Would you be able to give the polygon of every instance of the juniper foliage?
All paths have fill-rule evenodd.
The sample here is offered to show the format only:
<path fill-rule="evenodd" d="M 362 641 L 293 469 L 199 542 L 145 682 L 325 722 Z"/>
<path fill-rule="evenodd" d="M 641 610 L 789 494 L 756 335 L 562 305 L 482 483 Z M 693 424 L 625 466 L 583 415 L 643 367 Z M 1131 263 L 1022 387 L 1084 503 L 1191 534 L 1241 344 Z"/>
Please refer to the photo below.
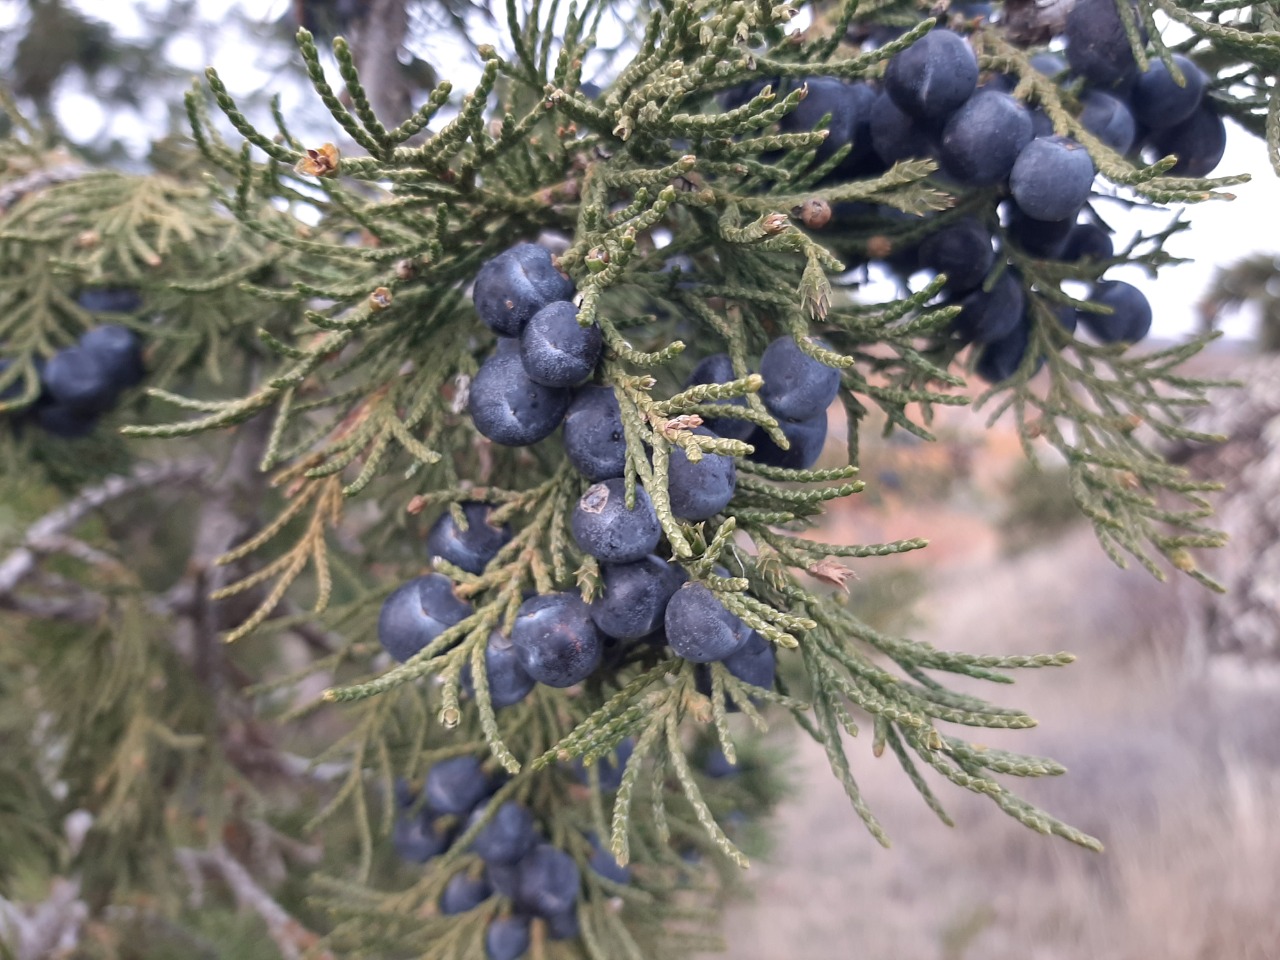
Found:
<path fill-rule="evenodd" d="M 606 2 L 507 7 L 507 56 L 481 42 L 482 79 L 465 93 L 442 81 L 407 120 L 376 115 L 345 40 L 332 41 L 336 77 L 306 29 L 297 44 L 317 98 L 333 114 L 339 146 L 301 142 L 277 107 L 271 129 L 252 123 L 214 70 L 186 96 L 190 154 L 166 173 L 131 175 L 82 167 L 48 151 L 49 136 L 7 99 L 0 202 L 0 394 L 14 427 L 4 441 L 4 487 L 21 519 L 0 569 L 0 606 L 8 623 L 0 682 L 0 876 L 10 897 L 23 874 L 74 876 L 90 912 L 147 898 L 134 915 L 198 929 L 176 879 L 213 873 L 261 916 L 283 956 L 483 957 L 486 924 L 511 909 L 505 896 L 447 917 L 434 907 L 453 874 L 481 869 L 468 845 L 487 822 L 453 823 L 450 848 L 417 874 L 390 862 L 399 779 L 416 786 L 437 761 L 472 754 L 501 780 L 488 810 L 511 798 L 532 809 L 546 838 L 585 866 L 594 853 L 587 831 L 634 873 L 626 886 L 584 868 L 578 937 L 550 943 L 547 923 L 533 923 L 533 956 L 666 957 L 714 946 L 715 892 L 748 857 L 733 812 L 761 813 L 780 795 L 779 769 L 749 731 L 785 717 L 821 744 L 857 815 L 878 842 L 889 841 L 859 789 L 847 740 L 868 729 L 874 757 L 888 750 L 932 810 L 950 824 L 922 769 L 987 798 L 1022 825 L 1093 848 L 1098 842 L 1022 800 L 998 778 L 1062 774 L 1053 760 L 982 747 L 955 730 L 1033 726 L 1029 714 L 948 687 L 947 676 L 1010 683 L 1012 671 L 1069 664 L 1070 654 L 984 656 L 942 650 L 875 628 L 836 590 L 855 561 L 918 550 L 926 540 L 831 545 L 810 535 L 825 502 L 859 493 L 859 433 L 872 417 L 928 440 L 935 407 L 965 404 L 963 344 L 946 333 L 958 308 L 937 304 L 944 277 L 889 303 L 864 303 L 847 270 L 969 215 L 990 219 L 1000 187 L 950 190 L 930 159 L 901 160 L 879 176 L 831 181 L 849 147 L 817 161 L 824 133 L 776 130 L 806 94 L 799 78 L 879 79 L 888 60 L 942 22 L 967 34 L 983 71 L 1011 76 L 1014 93 L 1087 148 L 1102 178 L 1094 197 L 1141 205 L 1224 200 L 1241 177 L 1177 178 L 1171 157 L 1148 163 L 1119 155 L 1080 125 L 1077 92 L 1033 70 L 1028 47 L 1000 22 L 906 2 L 811 7 L 816 24 L 801 34 L 788 26 L 802 6 L 733 0 L 672 0 L 645 5 L 634 49 L 595 97 L 582 76 Z M 489 634 L 509 631 L 526 591 L 600 590 L 600 568 L 573 543 L 568 520 L 585 487 L 554 440 L 515 450 L 480 440 L 465 413 L 467 392 L 493 337 L 478 321 L 466 288 L 483 264 L 521 238 L 561 238 L 557 264 L 577 283 L 580 323 L 599 325 L 607 348 L 595 381 L 615 390 L 627 444 L 625 489 L 650 493 L 671 558 L 775 648 L 784 667 L 775 688 L 749 687 L 718 662 L 705 675 L 661 646 L 637 644 L 568 692 L 540 685 L 518 705 L 496 711 L 484 683 Z M 1187 224 L 1179 213 L 1166 230 L 1137 238 L 1108 262 L 1057 263 L 1002 245 L 1031 297 L 1030 344 L 1015 374 L 978 400 L 1015 417 L 1029 455 L 1041 438 L 1066 456 L 1074 498 L 1117 563 L 1130 556 L 1161 578 L 1169 565 L 1211 586 L 1190 551 L 1222 543 L 1207 521 L 1211 486 L 1160 460 L 1155 442 L 1199 438 L 1181 423 L 1211 385 L 1178 372 L 1208 338 L 1149 354 L 1086 343 L 1061 327 L 1054 306 L 1089 307 L 1060 288 L 1123 261 L 1155 271 L 1173 262 L 1162 245 Z M 1214 105 L 1266 140 L 1279 170 L 1275 16 L 1267 5 L 1142 0 L 1119 8 L 1138 63 L 1187 52 L 1210 70 Z M 53 441 L 17 418 L 40 403 L 40 363 L 98 321 L 74 295 L 102 283 L 137 287 L 146 309 L 113 318 L 147 337 L 148 386 L 86 441 Z M 798 471 L 751 462 L 749 443 L 695 432 L 703 417 L 744 419 L 782 448 L 788 441 L 761 398 L 754 361 L 778 335 L 840 372 L 849 465 Z M 389 665 L 374 642 L 379 605 L 393 587 L 423 569 L 422 537 L 434 518 L 480 501 L 516 532 L 481 574 L 436 561 L 474 610 L 401 665 Z M 737 493 L 726 511 L 696 524 L 673 516 L 666 489 L 674 449 L 695 462 L 708 452 L 738 457 Z M 735 379 L 683 388 L 700 351 L 728 353 Z M 810 229 L 801 213 L 812 202 L 867 205 L 865 215 Z M 605 788 L 596 762 L 633 742 L 617 789 Z M 709 777 L 700 763 L 715 750 L 744 767 L 741 778 Z M 873 23 L 902 30 L 875 48 L 853 43 Z M 720 109 L 714 95 L 761 81 L 742 105 Z M 84 837 L 66 835 L 63 819 L 77 809 L 93 818 Z M 1166 47 L 1162 17 L 1189 28 L 1188 40 Z"/>

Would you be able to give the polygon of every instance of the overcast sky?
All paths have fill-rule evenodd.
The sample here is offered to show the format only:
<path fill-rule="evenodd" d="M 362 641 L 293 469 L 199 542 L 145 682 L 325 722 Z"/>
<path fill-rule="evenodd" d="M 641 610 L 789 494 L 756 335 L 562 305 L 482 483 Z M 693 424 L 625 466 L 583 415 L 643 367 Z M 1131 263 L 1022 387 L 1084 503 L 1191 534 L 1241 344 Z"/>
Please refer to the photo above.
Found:
<path fill-rule="evenodd" d="M 1178 337 L 1196 328 L 1195 304 L 1204 291 L 1216 266 L 1256 252 L 1280 253 L 1273 238 L 1274 216 L 1280 209 L 1280 183 L 1268 164 L 1264 144 L 1230 123 L 1227 150 L 1216 174 L 1250 173 L 1253 181 L 1233 189 L 1236 201 L 1197 204 L 1188 211 L 1194 228 L 1175 237 L 1165 247 L 1170 254 L 1195 261 L 1166 269 L 1154 281 L 1137 268 L 1117 267 L 1107 277 L 1127 280 L 1142 288 L 1153 304 L 1155 336 Z M 291 0 L 197 0 L 203 20 L 225 25 L 217 31 L 201 30 L 171 36 L 165 50 L 170 61 L 197 76 L 207 64 L 216 66 L 234 93 L 279 86 L 286 116 L 299 118 L 299 128 L 327 120 L 307 91 L 294 84 L 278 84 L 279 66 L 262 56 L 260 44 L 224 19 L 235 7 L 265 21 L 284 15 Z M 71 129 L 104 130 L 143 150 L 149 132 L 163 127 L 165 115 L 106 114 L 74 79 L 61 91 L 57 106 L 61 120 Z M 457 46 L 444 36 L 423 38 L 415 53 L 442 68 L 457 90 L 467 88 L 479 76 L 478 63 L 457 61 Z M 1116 247 L 1123 247 L 1137 231 L 1152 232 L 1167 224 L 1172 212 L 1164 209 L 1129 211 L 1105 202 L 1098 209 L 1117 230 Z M 105 18 L 125 37 L 140 37 L 147 28 L 129 0 L 71 0 L 73 5 L 94 17 Z M 1249 335 L 1255 321 L 1252 316 L 1239 316 L 1225 324 L 1229 335 Z M 0 0 L 0 28 L 9 26 L 18 18 L 18 4 Z M 143 0 L 142 6 L 160 11 L 167 0 Z M 505 32 L 492 38 L 499 48 L 505 47 Z M 488 29 L 478 18 L 474 29 Z"/>

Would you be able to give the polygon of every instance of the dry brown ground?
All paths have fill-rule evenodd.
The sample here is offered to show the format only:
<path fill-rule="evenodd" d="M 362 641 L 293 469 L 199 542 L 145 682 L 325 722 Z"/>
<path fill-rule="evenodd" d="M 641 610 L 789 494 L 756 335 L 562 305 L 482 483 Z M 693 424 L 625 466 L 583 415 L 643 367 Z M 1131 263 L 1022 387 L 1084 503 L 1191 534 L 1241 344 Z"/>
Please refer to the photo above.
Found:
<path fill-rule="evenodd" d="M 944 646 L 976 651 L 1028 652 L 1069 649 L 1081 657 L 1070 669 L 1023 673 L 1013 687 L 992 691 L 999 702 L 1026 707 L 1041 721 L 1038 729 L 973 739 L 1059 758 L 1070 768 L 1066 777 L 1015 785 L 1052 812 L 1106 840 L 1107 853 L 1091 854 L 1023 829 L 988 803 L 941 782 L 935 787 L 958 824 L 949 830 L 924 807 L 891 758 L 873 759 L 869 743 L 849 743 L 857 778 L 895 843 L 884 851 L 864 832 L 816 745 L 799 735 L 792 741 L 795 797 L 777 811 L 774 854 L 753 867 L 754 900 L 732 906 L 725 922 L 731 960 L 1275 960 L 1280 952 L 1280 689 L 1225 689 L 1187 680 L 1178 656 L 1177 596 L 1140 573 L 1118 572 L 1083 528 L 1045 550 L 1011 559 L 998 556 L 987 537 L 937 571 L 918 611 L 929 618 L 912 635 Z"/>

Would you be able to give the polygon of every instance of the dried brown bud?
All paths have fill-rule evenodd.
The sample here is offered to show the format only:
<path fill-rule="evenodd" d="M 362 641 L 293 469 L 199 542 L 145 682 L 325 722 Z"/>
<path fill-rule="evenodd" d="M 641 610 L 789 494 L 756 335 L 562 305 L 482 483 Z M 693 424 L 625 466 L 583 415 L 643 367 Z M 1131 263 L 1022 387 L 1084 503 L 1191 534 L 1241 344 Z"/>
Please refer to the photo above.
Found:
<path fill-rule="evenodd" d="M 324 177 L 336 175 L 339 165 L 339 151 L 333 143 L 325 143 L 318 149 L 307 149 L 305 157 L 298 162 L 295 169 L 300 173 L 307 176 Z"/>
<path fill-rule="evenodd" d="M 398 261 L 395 267 L 396 277 L 402 281 L 409 281 L 416 275 L 417 269 L 417 263 L 409 258 Z"/>
<path fill-rule="evenodd" d="M 684 414 L 665 421 L 660 425 L 661 432 L 669 439 L 673 438 L 678 431 L 692 431 L 703 424 L 702 418 L 695 414 Z"/>
<path fill-rule="evenodd" d="M 86 249 L 95 247 L 101 242 L 101 238 L 98 232 L 94 230 L 86 230 L 78 234 L 75 240 L 75 247 L 82 249 Z"/>
<path fill-rule="evenodd" d="M 857 580 L 857 573 L 832 558 L 828 557 L 811 565 L 807 568 L 809 573 L 818 579 L 834 585 L 848 592 L 847 581 L 852 578 Z"/>
<path fill-rule="evenodd" d="M 597 273 L 605 269 L 610 261 L 610 256 L 608 250 L 603 247 L 595 247 L 585 255 L 584 261 L 589 272 L 593 273 Z"/>
<path fill-rule="evenodd" d="M 779 213 L 772 213 L 765 216 L 762 226 L 766 234 L 771 235 L 775 235 L 785 230 L 789 225 L 789 219 L 785 214 Z"/>
<path fill-rule="evenodd" d="M 392 293 L 387 287 L 378 287 L 371 293 L 369 298 L 371 309 L 375 311 L 379 311 L 387 309 L 392 304 Z"/>
<path fill-rule="evenodd" d="M 832 210 L 828 201 L 818 196 L 807 200 L 799 208 L 799 218 L 807 228 L 818 230 L 823 229 L 830 221 L 832 214 Z"/>

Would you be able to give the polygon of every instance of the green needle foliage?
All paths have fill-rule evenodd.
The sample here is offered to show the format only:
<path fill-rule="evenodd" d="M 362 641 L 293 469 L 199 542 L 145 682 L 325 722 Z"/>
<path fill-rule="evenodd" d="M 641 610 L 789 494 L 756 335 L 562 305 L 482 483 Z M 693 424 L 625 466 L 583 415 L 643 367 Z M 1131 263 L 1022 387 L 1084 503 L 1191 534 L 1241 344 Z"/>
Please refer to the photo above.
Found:
<path fill-rule="evenodd" d="M 82 878 L 95 911 L 147 891 L 158 914 L 181 918 L 180 869 L 276 839 L 290 862 L 275 905 L 301 919 L 270 934 L 287 955 L 478 960 L 488 920 L 511 910 L 502 896 L 453 917 L 434 906 L 452 874 L 481 868 L 468 846 L 483 824 L 461 825 L 450 849 L 417 874 L 388 857 L 397 779 L 416 785 L 435 762 L 471 753 L 506 779 L 495 797 L 528 805 L 549 841 L 586 863 L 590 828 L 634 877 L 620 886 L 585 868 L 579 939 L 556 942 L 535 922 L 532 956 L 645 959 L 715 947 L 716 898 L 753 843 L 733 815 L 762 813 L 782 795 L 780 767 L 750 731 L 788 718 L 821 745 L 856 814 L 879 843 L 890 841 L 860 791 L 848 739 L 869 736 L 875 758 L 888 750 L 927 804 L 950 825 L 931 770 L 1035 830 L 1095 849 L 1097 841 L 1017 797 L 1003 779 L 1063 774 L 1053 760 L 986 748 L 956 730 L 1034 726 L 1029 714 L 950 687 L 948 677 L 1011 684 L 1013 671 L 1069 664 L 1069 653 L 993 656 L 946 651 L 874 628 L 838 588 L 852 572 L 842 563 L 923 549 L 925 539 L 848 545 L 814 539 L 826 502 L 859 494 L 859 436 L 869 415 L 928 440 L 934 408 L 970 402 L 941 279 L 888 303 L 862 301 L 845 271 L 993 205 L 995 188 L 952 196 L 927 160 L 904 160 L 879 176 L 826 184 L 848 149 L 816 163 L 824 132 L 777 132 L 804 92 L 775 90 L 779 78 L 880 79 L 887 60 L 943 21 L 968 35 L 983 69 L 1014 76 L 1016 94 L 1089 149 L 1107 189 L 1135 206 L 1227 199 L 1239 176 L 1189 180 L 1119 156 L 1082 128 L 1075 93 L 1036 72 L 999 24 L 905 2 L 810 6 L 817 24 L 801 36 L 787 25 L 806 4 L 681 0 L 644 5 L 635 47 L 597 98 L 584 91 L 582 71 L 608 3 L 506 9 L 508 57 L 481 43 L 482 78 L 466 93 L 442 81 L 408 120 L 376 116 L 346 40 L 332 42 L 336 78 L 305 29 L 298 46 L 315 93 L 338 125 L 338 146 L 302 143 L 277 105 L 271 129 L 251 123 L 215 70 L 185 98 L 193 139 L 179 173 L 135 175 L 60 166 L 42 132 L 5 99 L 12 134 L 0 146 L 1 409 L 14 415 L 38 403 L 40 363 L 98 321 L 74 299 L 86 285 L 127 285 L 141 290 L 148 310 L 115 318 L 148 338 L 148 386 L 101 436 L 71 444 L 14 429 L 4 445 L 5 482 L 17 510 L 4 535 L 42 574 L 0 585 L 10 635 L 0 646 L 0 848 Z M 483 264 L 517 240 L 561 237 L 558 264 L 577 284 L 580 323 L 599 323 L 607 349 L 596 380 L 615 389 L 628 446 L 625 486 L 649 491 L 673 559 L 777 649 L 790 685 L 755 689 L 713 663 L 708 684 L 669 649 L 641 643 L 617 653 L 588 682 L 566 691 L 539 685 L 521 704 L 495 711 L 484 675 L 489 633 L 509 629 L 527 591 L 600 590 L 600 568 L 574 544 L 568 520 L 588 484 L 569 467 L 556 440 L 517 450 L 482 441 L 465 412 L 468 388 L 494 338 L 477 319 L 467 288 Z M 1064 281 L 1094 279 L 1116 262 L 1166 267 L 1165 240 L 1188 225 L 1180 216 L 1105 262 L 1067 264 L 1010 253 L 1031 298 L 1032 342 L 1017 373 L 979 398 L 994 418 L 1011 411 L 1030 456 L 1041 438 L 1067 458 L 1072 495 L 1117 563 L 1130 556 L 1160 578 L 1169 564 L 1212 587 L 1191 552 L 1223 541 L 1207 522 L 1211 487 L 1161 460 L 1160 442 L 1197 438 L 1181 421 L 1213 385 L 1179 372 L 1205 339 L 1150 354 L 1092 345 L 1069 335 L 1054 318 Z M 848 466 L 795 471 L 738 460 L 738 490 L 726 511 L 694 524 L 672 514 L 667 489 L 671 453 L 747 455 L 750 444 L 694 433 L 704 416 L 742 418 L 785 445 L 752 366 L 770 340 L 786 335 L 841 374 Z M 1213 100 L 1280 155 L 1274 72 L 1280 31 L 1269 5 L 1141 0 L 1129 30 L 1148 25 L 1151 57 L 1189 51 L 1214 70 Z M 428 522 L 475 500 L 516 533 L 480 575 L 435 561 L 475 611 L 404 663 L 388 667 L 375 639 L 378 608 L 392 586 L 423 568 L 420 540 Z M 88 506 L 39 542 L 21 531 L 53 505 L 17 493 L 33 468 Z M 811 201 L 867 204 L 868 215 L 810 229 L 798 211 Z M 724 350 L 737 379 L 684 389 L 695 356 Z M 595 765 L 629 739 L 635 744 L 617 791 L 603 790 Z M 844 42 L 869 22 L 909 28 L 873 51 Z M 60 817 L 81 808 L 95 819 L 82 847 L 63 839 Z M 731 782 L 706 776 L 700 762 L 715 748 L 745 770 Z M 712 95 L 760 80 L 769 83 L 740 106 L 721 110 Z M 1166 48 L 1161 17 L 1186 26 L 1189 39 Z M 152 458 L 180 464 L 158 478 L 130 466 Z M 18 871 L 0 863 L 0 893 Z"/>

